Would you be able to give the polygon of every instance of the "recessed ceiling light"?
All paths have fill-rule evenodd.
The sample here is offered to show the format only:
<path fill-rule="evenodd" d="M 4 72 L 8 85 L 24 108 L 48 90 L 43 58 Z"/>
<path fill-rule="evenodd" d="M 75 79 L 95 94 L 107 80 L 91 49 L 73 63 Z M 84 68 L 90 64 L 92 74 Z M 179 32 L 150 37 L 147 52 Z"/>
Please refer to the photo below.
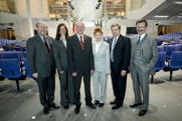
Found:
<path fill-rule="evenodd" d="M 182 4 L 182 1 L 175 1 L 174 4 Z"/>
<path fill-rule="evenodd" d="M 168 16 L 160 15 L 156 15 L 153 17 L 162 18 L 166 18 L 170 16 Z"/>
<path fill-rule="evenodd" d="M 182 16 L 177 16 L 177 18 L 182 18 Z"/>

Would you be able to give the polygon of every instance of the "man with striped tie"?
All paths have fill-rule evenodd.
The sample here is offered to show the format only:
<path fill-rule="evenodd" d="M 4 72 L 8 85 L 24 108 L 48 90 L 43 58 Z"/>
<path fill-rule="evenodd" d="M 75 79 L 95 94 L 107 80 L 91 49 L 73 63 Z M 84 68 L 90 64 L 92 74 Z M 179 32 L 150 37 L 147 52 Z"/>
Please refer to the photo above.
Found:
<path fill-rule="evenodd" d="M 92 48 L 92 38 L 84 34 L 85 27 L 83 23 L 81 22 L 77 22 L 75 26 L 76 32 L 76 34 L 68 38 L 68 45 L 67 43 L 68 49 L 68 62 L 69 68 L 71 72 L 73 78 L 74 90 L 74 95 L 76 107 L 74 111 L 76 115 L 77 114 L 80 112 L 81 101 L 80 103 L 80 89 L 82 77 L 83 77 L 85 93 L 85 97 L 86 105 L 93 109 L 94 109 L 97 107 L 91 103 L 92 99 L 90 88 L 90 78 L 91 76 L 94 72 L 94 62 Z"/>

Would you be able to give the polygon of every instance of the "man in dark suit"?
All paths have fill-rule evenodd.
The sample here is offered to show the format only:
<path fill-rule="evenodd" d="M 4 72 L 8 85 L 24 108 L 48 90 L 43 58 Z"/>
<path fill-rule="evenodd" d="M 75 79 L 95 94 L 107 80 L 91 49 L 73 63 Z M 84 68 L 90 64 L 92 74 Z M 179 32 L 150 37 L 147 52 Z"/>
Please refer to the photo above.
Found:
<path fill-rule="evenodd" d="M 48 114 L 50 110 L 50 107 L 56 108 L 60 108 L 52 101 L 54 101 L 55 83 L 53 77 L 55 73 L 55 67 L 52 49 L 52 40 L 50 37 L 46 36 L 46 32 L 45 29 L 46 25 L 44 22 L 40 21 L 36 23 L 36 27 L 38 34 L 33 37 L 28 39 L 27 42 L 27 58 L 30 69 L 31 72 L 33 77 L 34 77 L 37 82 L 39 90 L 39 95 L 41 104 L 44 106 L 43 112 L 46 114 Z"/>
<path fill-rule="evenodd" d="M 109 103 L 115 106 L 112 107 L 113 111 L 114 110 L 119 108 L 123 106 L 124 96 L 125 98 L 126 84 L 128 68 L 130 62 L 131 48 L 131 44 L 130 39 L 126 37 L 121 35 L 120 32 L 121 28 L 119 24 L 114 24 L 112 25 L 111 26 L 111 30 L 113 37 L 110 41 L 109 39 L 110 46 L 110 50 L 111 54 L 110 58 L 111 62 L 111 74 L 113 90 L 115 98 L 115 100 L 111 102 Z"/>
<path fill-rule="evenodd" d="M 84 25 L 82 22 L 77 22 L 75 28 L 76 26 L 76 34 L 68 38 L 68 60 L 69 64 L 68 64 L 73 78 L 74 90 L 74 95 L 76 107 L 74 111 L 76 115 L 77 114 L 80 112 L 81 101 L 80 103 L 80 91 L 81 81 L 82 77 L 83 77 L 85 93 L 86 95 L 85 99 L 86 103 L 86 105 L 94 109 L 96 108 L 96 106 L 92 104 L 91 100 L 92 100 L 90 88 L 90 77 L 94 72 L 94 62 L 92 48 L 92 40 L 90 36 L 84 35 L 85 26 Z"/>

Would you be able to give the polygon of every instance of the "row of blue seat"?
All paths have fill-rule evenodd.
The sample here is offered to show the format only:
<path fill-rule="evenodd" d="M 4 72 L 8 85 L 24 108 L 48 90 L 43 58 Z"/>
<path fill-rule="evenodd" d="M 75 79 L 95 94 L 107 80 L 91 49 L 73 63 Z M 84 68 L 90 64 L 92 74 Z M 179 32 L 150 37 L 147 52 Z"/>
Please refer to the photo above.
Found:
<path fill-rule="evenodd" d="M 182 44 L 176 44 L 172 45 L 166 45 L 158 46 L 158 52 L 166 52 L 166 58 L 170 58 L 171 57 L 171 53 L 174 51 L 182 51 Z"/>
<path fill-rule="evenodd" d="M 1 51 L 0 54 L 0 59 L 6 59 L 19 58 L 17 59 L 21 60 L 21 58 L 26 58 L 27 56 L 26 57 L 27 53 L 26 51 Z"/>
<path fill-rule="evenodd" d="M 12 58 L 14 59 L 0 59 L 0 76 L 2 80 L 5 78 L 7 78 L 11 80 L 15 80 L 17 85 L 17 90 L 20 90 L 19 84 L 19 80 L 25 80 L 27 76 L 28 77 L 33 78 L 30 72 L 28 65 L 27 59 L 25 58 L 22 60 L 21 61 L 17 58 Z"/>
<path fill-rule="evenodd" d="M 170 79 L 168 80 L 172 80 L 172 77 L 173 71 L 177 70 L 182 69 L 182 51 L 173 51 L 171 55 L 171 56 L 170 60 L 167 60 L 166 57 L 166 55 L 167 57 L 166 52 L 159 52 L 158 55 L 158 60 L 155 66 L 155 68 L 156 72 L 161 71 L 159 70 L 170 71 Z M 152 75 L 151 83 L 152 81 L 153 83 L 153 79 L 154 75 Z"/>

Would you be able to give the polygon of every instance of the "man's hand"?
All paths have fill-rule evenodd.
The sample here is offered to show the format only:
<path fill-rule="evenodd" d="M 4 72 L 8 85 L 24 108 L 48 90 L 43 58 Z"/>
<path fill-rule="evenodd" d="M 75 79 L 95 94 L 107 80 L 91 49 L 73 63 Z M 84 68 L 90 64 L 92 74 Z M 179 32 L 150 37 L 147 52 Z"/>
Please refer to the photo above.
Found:
<path fill-rule="evenodd" d="M 123 77 L 126 76 L 126 71 L 122 70 L 121 73 L 122 78 Z"/>
<path fill-rule="evenodd" d="M 74 77 L 78 76 L 77 75 L 77 72 L 73 72 L 72 75 Z"/>
<path fill-rule="evenodd" d="M 94 74 L 94 70 L 93 70 L 90 71 L 92 76 Z"/>
<path fill-rule="evenodd" d="M 38 73 L 34 73 L 31 75 L 35 78 L 38 78 Z"/>

